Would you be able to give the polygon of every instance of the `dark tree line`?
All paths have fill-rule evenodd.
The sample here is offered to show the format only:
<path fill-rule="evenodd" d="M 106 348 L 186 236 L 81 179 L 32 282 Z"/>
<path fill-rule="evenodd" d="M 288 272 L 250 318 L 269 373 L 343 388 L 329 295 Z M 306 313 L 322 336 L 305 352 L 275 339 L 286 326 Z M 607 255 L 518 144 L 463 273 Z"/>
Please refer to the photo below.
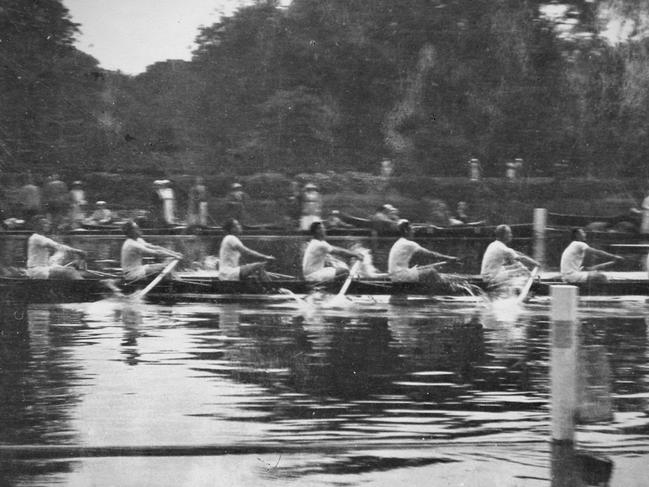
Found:
<path fill-rule="evenodd" d="M 486 172 L 501 175 L 504 161 L 524 157 L 531 174 L 551 174 L 555 163 L 563 161 L 574 174 L 599 176 L 644 174 L 648 154 L 649 43 L 643 38 L 644 3 L 612 0 L 561 2 L 562 15 L 551 19 L 545 14 L 548 3 L 530 0 L 296 0 L 287 8 L 279 8 L 272 0 L 260 1 L 200 31 L 193 60 L 157 62 L 135 78 L 100 69 L 96 60 L 72 46 L 77 29 L 60 0 L 5 0 L 0 7 L 0 162 L 3 171 L 98 171 L 142 172 L 152 174 L 194 173 L 213 174 L 247 174 L 255 172 L 375 171 L 379 159 L 390 156 L 404 174 L 466 175 L 466 160 L 478 156 Z M 615 14 L 636 28 L 633 37 L 617 45 L 604 39 L 605 14 Z"/>

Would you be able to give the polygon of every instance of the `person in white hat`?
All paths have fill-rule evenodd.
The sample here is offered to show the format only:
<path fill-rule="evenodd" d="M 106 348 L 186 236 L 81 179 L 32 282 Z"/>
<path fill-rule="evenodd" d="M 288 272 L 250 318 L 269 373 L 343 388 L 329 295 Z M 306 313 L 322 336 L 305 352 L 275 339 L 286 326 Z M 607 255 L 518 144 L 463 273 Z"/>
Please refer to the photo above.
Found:
<path fill-rule="evenodd" d="M 310 230 L 312 224 L 315 222 L 321 221 L 322 213 L 322 197 L 316 185 L 312 183 L 309 183 L 304 186 L 302 197 L 302 211 L 300 219 L 300 228 L 302 231 L 306 231 Z"/>
<path fill-rule="evenodd" d="M 227 218 L 236 220 L 241 223 L 246 220 L 246 209 L 249 199 L 241 184 L 236 182 L 231 185 L 231 190 L 228 194 L 226 200 L 226 208 Z"/>
<path fill-rule="evenodd" d="M 154 181 L 154 213 L 159 221 L 164 225 L 177 225 L 176 214 L 176 207 L 175 194 L 171 186 L 171 182 L 166 179 Z"/>
<path fill-rule="evenodd" d="M 71 221 L 74 226 L 79 226 L 85 218 L 86 214 L 86 208 L 87 204 L 85 192 L 83 188 L 83 183 L 78 180 L 72 183 L 70 192 L 71 206 Z"/>
<path fill-rule="evenodd" d="M 398 231 L 398 223 L 400 220 L 398 209 L 389 204 L 384 204 L 376 210 L 376 211 L 370 218 L 373 230 L 379 233 L 382 233 Z"/>
<path fill-rule="evenodd" d="M 88 221 L 90 224 L 99 225 L 104 225 L 112 223 L 112 212 L 108 209 L 106 201 L 101 200 L 96 202 L 96 207 L 94 211 Z"/>

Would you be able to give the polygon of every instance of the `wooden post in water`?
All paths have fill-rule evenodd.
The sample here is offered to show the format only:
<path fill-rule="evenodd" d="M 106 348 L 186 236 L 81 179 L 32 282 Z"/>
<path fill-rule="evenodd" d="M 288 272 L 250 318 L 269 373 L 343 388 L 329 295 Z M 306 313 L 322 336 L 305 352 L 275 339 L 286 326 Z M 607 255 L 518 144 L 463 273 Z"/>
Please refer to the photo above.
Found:
<path fill-rule="evenodd" d="M 551 286 L 551 349 L 550 372 L 551 410 L 552 441 L 574 443 L 575 418 L 577 403 L 577 330 L 578 289 L 576 286 L 560 285 Z"/>
<path fill-rule="evenodd" d="M 543 266 L 545 265 L 546 243 L 547 210 L 544 208 L 535 208 L 533 216 L 533 258 Z"/>

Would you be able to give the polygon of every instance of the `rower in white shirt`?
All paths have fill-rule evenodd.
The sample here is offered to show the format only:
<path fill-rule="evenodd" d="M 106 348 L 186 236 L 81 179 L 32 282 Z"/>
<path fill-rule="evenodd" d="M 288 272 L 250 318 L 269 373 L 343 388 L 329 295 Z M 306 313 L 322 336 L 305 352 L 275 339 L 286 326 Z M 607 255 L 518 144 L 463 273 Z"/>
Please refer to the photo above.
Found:
<path fill-rule="evenodd" d="M 584 230 L 580 228 L 576 228 L 572 230 L 572 241 L 566 248 L 562 254 L 560 266 L 561 275 L 564 282 L 571 283 L 598 282 L 605 282 L 607 279 L 605 275 L 592 268 L 584 270 L 582 266 L 586 256 L 596 256 L 611 259 L 614 261 L 620 261 L 625 259 L 623 257 L 590 247 L 586 242 L 586 234 Z"/>
<path fill-rule="evenodd" d="M 30 236 L 27 243 L 27 276 L 33 279 L 82 279 L 83 277 L 77 268 L 71 265 L 62 265 L 61 263 L 70 253 L 84 258 L 86 254 L 85 251 L 59 243 L 46 236 L 50 233 L 51 227 L 50 221 L 46 217 L 42 216 L 36 218 L 34 222 L 35 233 Z M 56 262 L 51 259 L 56 255 Z"/>
<path fill-rule="evenodd" d="M 253 250 L 245 246 L 238 237 L 242 232 L 242 227 L 238 220 L 234 219 L 229 219 L 223 224 L 223 229 L 226 234 L 221 243 L 219 255 L 219 276 L 220 280 L 235 281 L 244 280 L 252 277 L 265 281 L 269 280 L 264 268 L 267 262 L 275 260 L 274 256 L 263 254 Z M 242 254 L 255 258 L 262 259 L 261 261 L 240 265 L 240 259 Z"/>
<path fill-rule="evenodd" d="M 148 243 L 142 238 L 142 234 L 138 225 L 134 221 L 130 220 L 124 224 L 122 228 L 126 238 L 121 249 L 121 266 L 123 277 L 129 281 L 141 279 L 161 272 L 168 264 L 168 262 L 147 264 L 142 263 L 145 256 L 158 257 L 168 259 L 182 259 L 182 254 L 163 247 Z"/>
<path fill-rule="evenodd" d="M 392 281 L 397 282 L 412 282 L 435 281 L 439 280 L 440 276 L 433 264 L 422 266 L 418 266 L 410 267 L 410 261 L 415 254 L 423 255 L 445 260 L 458 261 L 457 257 L 443 254 L 424 248 L 412 239 L 414 232 L 408 220 L 401 220 L 398 224 L 398 229 L 401 236 L 393 245 L 390 251 L 388 261 L 388 273 Z"/>
<path fill-rule="evenodd" d="M 490 287 L 497 287 L 513 285 L 515 280 L 521 277 L 528 275 L 529 271 L 526 266 L 535 267 L 540 267 L 539 263 L 524 254 L 513 249 L 508 246 L 512 239 L 512 232 L 510 226 L 502 224 L 496 227 L 495 234 L 496 239 L 487 248 L 483 256 L 481 270 L 481 275 L 483 280 Z"/>
<path fill-rule="evenodd" d="M 308 244 L 305 250 L 302 263 L 302 268 L 304 279 L 310 282 L 322 282 L 332 280 L 338 277 L 347 275 L 349 272 L 349 267 L 343 262 L 337 259 L 333 259 L 332 255 L 363 260 L 363 255 L 359 252 L 354 252 L 340 247 L 334 246 L 325 241 L 326 231 L 323 222 L 317 221 L 310 224 L 310 232 L 313 238 Z"/>

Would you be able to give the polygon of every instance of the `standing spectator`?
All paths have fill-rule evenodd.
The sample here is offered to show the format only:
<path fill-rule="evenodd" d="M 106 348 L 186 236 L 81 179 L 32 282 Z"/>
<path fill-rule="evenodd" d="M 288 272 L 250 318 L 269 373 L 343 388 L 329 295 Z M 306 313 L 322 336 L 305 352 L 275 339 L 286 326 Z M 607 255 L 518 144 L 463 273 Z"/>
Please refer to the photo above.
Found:
<path fill-rule="evenodd" d="M 477 158 L 472 158 L 468 161 L 469 169 L 469 177 L 470 181 L 475 182 L 479 181 L 481 177 L 481 173 L 482 171 L 480 163 Z"/>
<path fill-rule="evenodd" d="M 514 182 L 520 175 L 522 171 L 523 163 L 523 159 L 517 157 L 514 161 L 510 161 L 506 163 L 506 176 L 507 180 Z"/>
<path fill-rule="evenodd" d="M 155 224 L 167 226 L 171 226 L 176 224 L 176 208 L 175 195 L 170 181 L 165 179 L 166 180 L 158 180 L 154 181 L 154 188 L 152 213 Z"/>
<path fill-rule="evenodd" d="M 393 174 L 394 170 L 394 165 L 392 161 L 392 160 L 386 158 L 381 161 L 380 171 L 381 177 L 387 180 L 390 179 Z"/>
<path fill-rule="evenodd" d="M 71 218 L 73 226 L 79 226 L 85 218 L 85 215 L 87 203 L 85 193 L 82 182 L 77 180 L 72 183 L 70 192 L 71 206 Z"/>
<path fill-rule="evenodd" d="M 286 196 L 285 220 L 287 229 L 291 229 L 293 230 L 299 227 L 302 208 L 302 194 L 299 183 L 294 180 L 290 182 L 287 198 Z"/>
<path fill-rule="evenodd" d="M 46 212 L 54 231 L 59 230 L 64 222 L 69 213 L 71 204 L 70 194 L 67 185 L 60 179 L 58 174 L 54 173 L 48 179 L 43 188 L 43 200 Z"/>
<path fill-rule="evenodd" d="M 248 203 L 248 195 L 244 192 L 241 183 L 236 182 L 231 185 L 231 189 L 226 198 L 226 208 L 227 218 L 236 220 L 241 223 L 245 222 L 246 212 L 246 207 Z"/>
<path fill-rule="evenodd" d="M 41 212 L 41 191 L 39 187 L 34 184 L 31 173 L 28 173 L 25 180 L 25 184 L 20 189 L 18 194 L 21 217 L 25 222 L 26 224 L 30 224 L 34 217 Z"/>
<path fill-rule="evenodd" d="M 195 184 L 190 188 L 188 198 L 188 212 L 187 221 L 188 225 L 202 226 L 205 227 L 208 223 L 208 197 L 207 190 L 202 177 L 199 176 L 195 178 Z"/>
<path fill-rule="evenodd" d="M 385 193 L 388 189 L 390 185 L 390 181 L 394 172 L 394 165 L 391 160 L 386 158 L 381 161 L 380 166 L 380 175 L 379 192 Z"/>
<path fill-rule="evenodd" d="M 309 183 L 304 186 L 304 191 L 302 197 L 302 211 L 300 221 L 300 229 L 304 231 L 309 231 L 313 222 L 321 221 L 322 209 L 322 195 L 318 192 L 316 184 Z"/>

